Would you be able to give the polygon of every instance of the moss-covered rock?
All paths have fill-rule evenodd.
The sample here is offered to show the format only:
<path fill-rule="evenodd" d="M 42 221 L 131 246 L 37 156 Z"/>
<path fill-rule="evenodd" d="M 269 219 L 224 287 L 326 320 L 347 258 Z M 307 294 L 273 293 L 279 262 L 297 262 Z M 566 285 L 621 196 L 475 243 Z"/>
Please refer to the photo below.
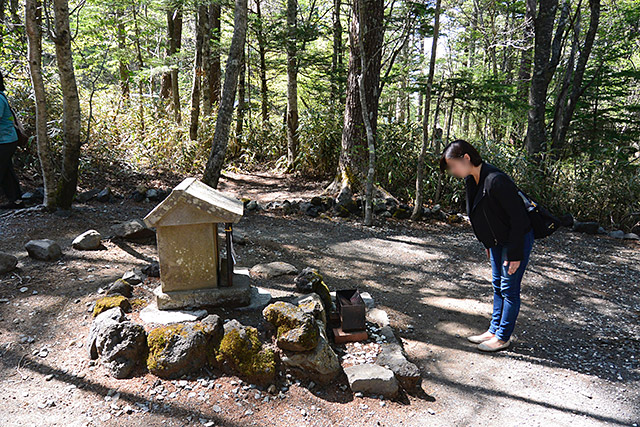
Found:
<path fill-rule="evenodd" d="M 177 378 L 186 374 L 196 372 L 201 369 L 209 362 L 215 362 L 212 358 L 222 337 L 222 326 L 217 316 L 208 316 L 215 317 L 216 321 L 205 321 L 194 323 L 180 323 L 157 328 L 149 332 L 147 340 L 149 350 L 147 360 L 147 367 L 150 372 L 162 378 Z"/>
<path fill-rule="evenodd" d="M 93 311 L 93 317 L 95 317 L 101 313 L 108 310 L 112 308 L 119 307 L 125 312 L 129 312 L 131 310 L 131 306 L 129 301 L 126 297 L 119 295 L 114 296 L 109 296 L 98 299 L 95 304 Z"/>
<path fill-rule="evenodd" d="M 303 312 L 299 307 L 290 303 L 280 301 L 266 307 L 263 311 L 264 318 L 276 328 L 277 334 L 277 346 L 285 350 L 296 351 L 306 351 L 314 349 L 318 342 L 318 332 L 314 317 L 311 314 Z"/>
<path fill-rule="evenodd" d="M 231 320 L 224 325 L 224 335 L 217 350 L 216 359 L 220 367 L 233 372 L 249 381 L 260 384 L 264 384 L 273 380 L 275 376 L 277 363 L 275 351 L 263 345 L 259 339 L 257 329 L 240 324 L 237 320 Z"/>

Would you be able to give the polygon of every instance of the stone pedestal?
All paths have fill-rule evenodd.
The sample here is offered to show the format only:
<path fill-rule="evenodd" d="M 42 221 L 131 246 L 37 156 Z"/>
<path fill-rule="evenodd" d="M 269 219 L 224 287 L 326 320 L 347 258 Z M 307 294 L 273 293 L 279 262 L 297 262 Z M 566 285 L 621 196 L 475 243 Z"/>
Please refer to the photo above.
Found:
<path fill-rule="evenodd" d="M 217 307 L 221 306 L 230 307 L 240 307 L 248 305 L 251 299 L 251 280 L 247 269 L 235 269 L 233 277 L 233 283 L 231 287 L 217 287 L 196 289 L 176 290 L 167 291 L 162 289 L 162 285 L 157 287 L 154 291 L 158 309 L 198 308 L 205 307 Z M 223 284 L 226 280 L 226 275 L 219 277 Z"/>

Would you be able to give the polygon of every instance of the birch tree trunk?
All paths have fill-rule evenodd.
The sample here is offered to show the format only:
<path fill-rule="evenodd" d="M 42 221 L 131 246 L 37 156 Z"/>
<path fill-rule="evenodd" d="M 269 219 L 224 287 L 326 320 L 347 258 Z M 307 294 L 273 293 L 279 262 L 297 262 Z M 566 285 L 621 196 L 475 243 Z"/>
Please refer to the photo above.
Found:
<path fill-rule="evenodd" d="M 229 127 L 232 119 L 237 83 L 241 68 L 241 58 L 244 49 L 247 26 L 247 0 L 235 0 L 234 27 L 225 73 L 224 86 L 213 139 L 211 151 L 203 176 L 203 182 L 212 187 L 217 189 L 228 143 Z"/>
<path fill-rule="evenodd" d="M 34 92 L 36 116 L 36 135 L 39 159 L 43 176 L 44 194 L 43 205 L 49 210 L 54 210 L 56 201 L 56 179 L 49 142 L 47 128 L 48 117 L 46 99 L 46 94 L 42 72 L 42 12 L 40 0 L 26 0 L 25 11 L 25 25 L 28 43 L 28 55 L 30 76 Z"/>
<path fill-rule="evenodd" d="M 57 62 L 63 99 L 63 121 L 64 139 L 62 169 L 57 194 L 57 206 L 62 209 L 70 209 L 77 187 L 78 169 L 81 143 L 80 134 L 81 113 L 71 48 L 71 35 L 69 23 L 69 13 L 68 0 L 53 0 L 54 9 L 55 45 Z"/>

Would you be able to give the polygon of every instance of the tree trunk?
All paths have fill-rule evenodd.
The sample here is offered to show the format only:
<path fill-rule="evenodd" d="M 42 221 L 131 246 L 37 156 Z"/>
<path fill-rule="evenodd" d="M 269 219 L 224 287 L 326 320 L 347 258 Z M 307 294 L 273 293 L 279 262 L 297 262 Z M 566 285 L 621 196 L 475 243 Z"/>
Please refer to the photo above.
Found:
<path fill-rule="evenodd" d="M 523 38 L 525 49 L 522 50 L 518 75 L 517 92 L 519 98 L 524 98 L 528 92 L 528 87 L 531 76 L 532 55 L 533 49 L 532 45 L 534 38 L 534 24 L 536 7 L 535 0 L 526 0 L 526 4 L 525 21 L 523 33 Z"/>
<path fill-rule="evenodd" d="M 203 70 L 202 66 L 203 62 L 203 48 L 208 20 L 207 12 L 208 8 L 206 4 L 200 4 L 197 9 L 196 22 L 196 42 L 194 60 L 193 82 L 191 94 L 190 130 L 190 139 L 193 141 L 197 140 L 199 119 L 202 81 Z"/>
<path fill-rule="evenodd" d="M 371 116 L 367 102 L 367 86 L 369 82 L 365 80 L 367 73 L 368 64 L 367 57 L 363 42 L 363 38 L 369 29 L 365 25 L 365 18 L 364 20 L 365 9 L 364 0 L 357 0 L 358 6 L 359 34 L 363 36 L 358 38 L 358 45 L 361 63 L 361 72 L 358 83 L 363 122 L 365 127 L 369 156 L 365 190 L 365 205 L 364 226 L 371 226 L 373 223 L 372 204 L 373 196 L 373 183 L 375 175 L 375 137 L 370 119 Z"/>
<path fill-rule="evenodd" d="M 546 148 L 545 110 L 548 85 L 554 73 L 560 58 L 561 42 L 563 35 L 569 8 L 567 0 L 565 1 L 555 36 L 552 44 L 552 39 L 555 17 L 558 6 L 558 0 L 540 0 L 537 15 L 534 21 L 535 42 L 534 47 L 534 63 L 529 92 L 529 102 L 528 123 L 526 141 L 527 150 L 534 160 L 538 162 L 540 153 Z"/>
<path fill-rule="evenodd" d="M 429 140 L 428 124 L 431 98 L 436 59 L 437 43 L 439 35 L 439 30 L 441 7 L 441 0 L 436 0 L 436 5 L 434 21 L 434 29 L 431 53 L 428 77 L 426 91 L 424 97 L 423 120 L 423 128 L 421 149 L 418 160 L 416 184 L 416 197 L 411 219 L 415 220 L 419 219 L 422 214 L 423 197 L 424 177 L 424 170 L 426 158 L 426 151 Z"/>
<path fill-rule="evenodd" d="M 132 9 L 134 21 L 135 40 L 136 52 L 138 63 L 138 70 L 142 70 L 144 68 L 144 64 L 142 54 L 142 50 L 140 41 L 141 37 L 140 29 L 138 23 L 138 15 L 136 6 L 133 6 Z M 144 101 L 143 94 L 143 80 L 138 78 L 138 93 L 139 97 L 138 107 L 140 123 L 140 138 L 144 138 L 145 128 Z"/>
<path fill-rule="evenodd" d="M 57 206 L 65 210 L 70 209 L 77 187 L 78 169 L 81 143 L 80 134 L 81 113 L 78 92 L 75 75 L 71 47 L 71 34 L 69 24 L 69 13 L 68 0 L 53 0 L 54 10 L 55 44 L 56 57 L 63 99 L 63 119 L 64 141 L 61 177 L 57 193 Z"/>
<path fill-rule="evenodd" d="M 295 160 L 298 153 L 298 106 L 297 99 L 298 95 L 297 90 L 297 9 L 298 5 L 297 0 L 287 0 L 287 27 L 288 31 L 287 40 L 287 137 L 287 163 L 289 172 L 293 169 Z"/>
<path fill-rule="evenodd" d="M 211 152 L 203 176 L 203 182 L 214 188 L 217 188 L 228 143 L 229 128 L 232 118 L 237 82 L 241 69 L 241 59 L 244 49 L 247 25 L 247 0 L 235 0 L 234 23 L 234 29 L 225 73 L 224 86 L 213 139 Z"/>
<path fill-rule="evenodd" d="M 571 66 L 567 66 L 567 75 L 571 74 L 570 82 L 570 93 L 568 86 L 566 95 L 557 101 L 555 109 L 556 113 L 553 126 L 552 135 L 552 147 L 556 152 L 560 151 L 564 147 L 569 126 L 571 121 L 579 98 L 585 89 L 582 84 L 587 62 L 592 50 L 599 23 L 600 11 L 600 0 L 589 0 L 590 16 L 590 21 L 584 44 L 579 50 L 579 55 L 575 70 L 573 68 L 573 61 Z M 575 31 L 576 44 L 579 44 L 577 40 L 580 34 L 579 25 Z"/>
<path fill-rule="evenodd" d="M 28 52 L 29 68 L 35 99 L 36 121 L 36 135 L 39 159 L 43 176 L 44 196 L 43 205 L 50 210 L 55 209 L 56 197 L 56 179 L 49 142 L 47 128 L 48 118 L 45 87 L 42 72 L 42 5 L 40 0 L 27 0 L 25 7 L 25 25 L 28 42 Z"/>
<path fill-rule="evenodd" d="M 448 143 L 450 140 L 450 134 L 452 123 L 454 108 L 457 93 L 457 87 L 454 81 L 453 83 L 452 94 L 450 107 L 447 124 L 447 128 L 445 141 Z"/>
<path fill-rule="evenodd" d="M 363 182 L 365 178 L 363 172 L 366 168 L 365 150 L 366 136 L 362 116 L 362 107 L 358 80 L 361 73 L 361 62 L 359 45 L 360 29 L 359 7 L 360 2 L 353 3 L 350 30 L 350 49 L 344 119 L 342 135 L 341 150 L 336 178 L 326 191 L 331 193 L 340 191 L 347 187 L 354 193 L 364 189 Z M 369 109 L 370 121 L 375 141 L 377 133 L 381 55 L 384 32 L 383 20 L 384 16 L 384 3 L 380 0 L 364 0 L 366 11 L 362 28 L 366 28 L 366 33 L 362 34 L 367 68 L 364 75 L 366 98 L 366 104 Z"/>
<path fill-rule="evenodd" d="M 203 18 L 204 21 L 202 25 L 203 36 L 202 55 L 201 74 L 202 78 L 201 82 L 202 102 L 202 111 L 203 117 L 208 117 L 211 113 L 212 110 L 211 91 L 212 86 L 210 81 L 211 77 L 210 69 L 211 59 L 212 26 L 211 11 L 211 4 L 206 3 L 202 6 L 204 7 Z"/>
<path fill-rule="evenodd" d="M 172 56 L 176 55 L 180 50 L 181 46 L 183 17 L 182 14 L 182 0 L 176 0 L 171 2 L 171 6 L 167 11 L 167 21 L 168 39 L 167 55 L 171 61 L 176 60 Z M 180 100 L 178 80 L 178 65 L 171 63 L 171 70 L 164 73 L 161 84 L 160 97 L 166 99 L 171 95 L 174 117 L 177 123 L 181 122 L 180 105 Z"/>
<path fill-rule="evenodd" d="M 245 101 L 246 97 L 246 50 L 243 48 L 240 64 L 241 64 L 241 69 L 238 78 L 238 85 L 237 89 L 238 95 L 238 101 L 236 119 L 236 128 L 235 133 L 238 146 L 242 139 L 244 120 L 246 105 Z"/>
<path fill-rule="evenodd" d="M 127 64 L 123 58 L 125 56 L 126 44 L 126 31 L 123 16 L 123 10 L 116 10 L 117 31 L 117 35 L 119 55 L 118 61 L 119 65 L 120 85 L 123 97 L 124 98 L 129 98 L 130 93 L 129 78 L 129 70 Z"/>
<path fill-rule="evenodd" d="M 213 1 L 209 8 L 210 23 L 212 42 L 210 62 L 208 71 L 209 77 L 208 77 L 210 97 L 211 107 L 212 112 L 220 103 L 221 79 L 220 41 L 221 27 L 221 23 L 220 19 L 221 11 L 221 7 L 219 1 Z"/>
<path fill-rule="evenodd" d="M 341 99 L 342 88 L 341 81 L 341 72 L 343 63 L 342 58 L 343 54 L 342 37 L 341 10 L 342 0 L 334 0 L 333 19 L 333 46 L 331 72 L 331 91 L 330 98 L 332 101 Z"/>
<path fill-rule="evenodd" d="M 267 129 L 269 124 L 268 111 L 268 92 L 266 71 L 266 41 L 262 23 L 263 18 L 261 11 L 261 0 L 256 0 L 256 12 L 257 16 L 256 31 L 256 36 L 258 45 L 260 84 L 262 126 L 263 130 Z"/>
<path fill-rule="evenodd" d="M 535 0 L 525 0 L 526 8 L 524 19 L 525 19 L 523 34 L 523 40 L 525 48 L 521 52 L 517 81 L 517 96 L 519 100 L 525 100 L 529 91 L 531 75 L 532 59 L 534 35 L 534 24 L 536 7 Z M 513 136 L 516 138 L 522 138 L 525 131 L 524 125 L 518 123 Z"/>

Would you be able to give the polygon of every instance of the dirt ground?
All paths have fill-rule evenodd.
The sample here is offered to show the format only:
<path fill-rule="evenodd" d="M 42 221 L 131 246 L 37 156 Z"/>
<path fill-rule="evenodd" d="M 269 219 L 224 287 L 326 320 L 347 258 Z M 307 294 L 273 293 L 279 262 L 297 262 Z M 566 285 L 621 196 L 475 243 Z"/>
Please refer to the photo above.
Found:
<path fill-rule="evenodd" d="M 489 262 L 469 226 L 390 220 L 367 229 L 356 219 L 313 218 L 270 211 L 248 212 L 237 226 L 247 237 L 247 244 L 235 246 L 240 266 L 250 267 L 259 262 L 281 260 L 302 269 L 308 265 L 319 269 L 332 290 L 356 287 L 371 294 L 379 307 L 385 309 L 409 357 L 422 371 L 421 391 L 402 395 L 392 401 L 356 396 L 344 387 L 345 377 L 326 387 L 295 383 L 279 396 L 270 396 L 233 377 L 210 371 L 185 382 L 160 380 L 144 371 L 125 381 L 111 378 L 101 366 L 89 361 L 84 345 L 91 321 L 88 310 L 100 289 L 133 267 L 140 267 L 157 258 L 155 245 L 105 241 L 105 250 L 84 252 L 71 249 L 72 238 L 92 227 L 108 237 L 111 224 L 146 215 L 156 203 L 119 199 L 112 203 L 91 202 L 77 206 L 70 217 L 33 211 L 20 214 L 0 216 L 0 250 L 19 256 L 19 270 L 0 276 L 0 426 L 48 425 L 73 426 L 196 426 L 207 425 L 308 426 L 541 425 L 637 425 L 640 421 L 640 269 L 639 243 L 560 230 L 548 239 L 536 241 L 523 283 L 521 312 L 515 330 L 520 340 L 508 350 L 495 354 L 483 354 L 464 338 L 487 329 L 492 301 Z M 227 175 L 219 189 L 261 201 L 307 198 L 320 192 L 324 184 L 265 173 Z M 52 238 L 60 243 L 65 254 L 60 261 L 50 263 L 29 259 L 23 244 L 37 238 Z M 277 290 L 293 287 L 293 275 L 274 280 L 257 284 Z M 137 296 L 146 297 L 154 283 L 153 279 L 136 288 Z M 175 179 L 161 182 L 169 188 L 178 183 Z"/>

